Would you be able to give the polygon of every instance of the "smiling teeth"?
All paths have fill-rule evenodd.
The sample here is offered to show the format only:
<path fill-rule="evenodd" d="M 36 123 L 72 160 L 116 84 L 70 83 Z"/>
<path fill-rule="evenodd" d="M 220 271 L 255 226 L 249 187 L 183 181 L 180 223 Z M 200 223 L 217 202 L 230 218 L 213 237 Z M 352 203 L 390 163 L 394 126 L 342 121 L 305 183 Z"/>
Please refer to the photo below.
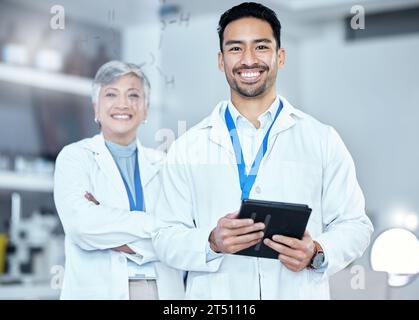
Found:
<path fill-rule="evenodd" d="M 241 74 L 244 77 L 256 77 L 260 75 L 260 73 L 258 72 L 245 72 Z"/>
<path fill-rule="evenodd" d="M 112 118 L 124 120 L 128 119 L 131 117 L 128 115 L 113 115 Z"/>

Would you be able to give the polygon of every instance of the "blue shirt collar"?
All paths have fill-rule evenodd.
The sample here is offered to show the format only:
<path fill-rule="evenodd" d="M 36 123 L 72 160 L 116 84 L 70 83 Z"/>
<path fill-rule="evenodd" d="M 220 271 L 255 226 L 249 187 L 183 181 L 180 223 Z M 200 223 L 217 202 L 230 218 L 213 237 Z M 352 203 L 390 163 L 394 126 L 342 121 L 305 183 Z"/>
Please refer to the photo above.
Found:
<path fill-rule="evenodd" d="M 125 158 L 131 157 L 134 155 L 137 149 L 137 142 L 135 138 L 130 144 L 126 146 L 115 143 L 105 139 L 105 143 L 107 147 L 111 153 L 114 157 L 127 157 Z"/>
<path fill-rule="evenodd" d="M 266 125 L 270 124 L 274 117 L 276 113 L 279 106 L 279 97 L 277 96 L 273 103 L 270 106 L 267 110 L 258 117 L 258 119 L 261 125 L 260 128 L 264 128 Z M 253 126 L 248 119 L 243 116 L 237 109 L 234 105 L 230 99 L 227 106 L 228 107 L 234 122 L 237 128 L 247 123 Z"/>

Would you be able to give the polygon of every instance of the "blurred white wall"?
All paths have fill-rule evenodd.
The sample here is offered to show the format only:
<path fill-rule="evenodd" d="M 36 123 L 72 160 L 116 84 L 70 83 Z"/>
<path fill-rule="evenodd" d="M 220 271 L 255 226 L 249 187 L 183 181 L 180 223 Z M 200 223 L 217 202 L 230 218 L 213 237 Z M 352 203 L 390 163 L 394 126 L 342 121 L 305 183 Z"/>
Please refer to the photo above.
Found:
<path fill-rule="evenodd" d="M 300 47 L 301 93 L 301 108 L 326 123 L 333 125 L 342 136 L 356 163 L 358 178 L 366 198 L 366 207 L 373 219 L 376 230 L 375 235 L 387 228 L 394 226 L 393 207 L 404 207 L 419 212 L 419 171 L 417 165 L 419 161 L 418 137 L 419 101 L 419 34 L 366 40 L 349 43 L 344 40 L 344 26 L 341 20 L 330 22 L 317 26 L 318 33 L 304 40 Z M 419 280 L 401 289 L 389 289 L 387 297 L 400 299 L 419 298 Z M 369 251 L 360 262 L 368 267 Z M 371 286 L 371 293 L 375 292 L 377 287 Z"/>
<path fill-rule="evenodd" d="M 419 189 L 419 172 L 416 167 L 419 162 L 419 149 L 416 147 L 419 135 L 419 110 L 418 106 L 419 96 L 419 34 L 359 41 L 350 43 L 344 41 L 342 20 L 322 25 L 317 36 L 306 40 L 301 49 L 301 61 L 302 106 L 304 110 L 316 116 L 324 122 L 331 124 L 337 128 L 353 155 L 357 164 L 360 182 L 364 186 L 369 211 L 383 215 L 387 209 L 396 204 L 404 204 L 419 209 L 419 199 L 416 194 Z"/>
<path fill-rule="evenodd" d="M 124 61 L 141 64 L 144 64 L 143 69 L 151 84 L 151 91 L 149 115 L 147 124 L 141 126 L 139 134 L 142 138 L 143 143 L 149 146 L 157 146 L 155 139 L 155 133 L 162 127 L 161 100 L 162 102 L 161 87 L 162 83 L 158 72 L 155 67 L 160 60 L 160 52 L 158 48 L 160 36 L 160 30 L 157 18 L 157 14 L 151 11 L 151 15 L 155 14 L 155 22 L 145 24 L 138 26 L 133 26 L 125 28 L 123 32 L 123 49 Z"/>

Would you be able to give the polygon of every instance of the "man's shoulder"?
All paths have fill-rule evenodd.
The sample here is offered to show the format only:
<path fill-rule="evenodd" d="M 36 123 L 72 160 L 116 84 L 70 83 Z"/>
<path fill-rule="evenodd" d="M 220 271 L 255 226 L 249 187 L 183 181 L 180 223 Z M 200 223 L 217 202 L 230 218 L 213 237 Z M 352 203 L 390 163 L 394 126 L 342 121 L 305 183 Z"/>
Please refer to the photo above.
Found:
<path fill-rule="evenodd" d="M 324 138 L 330 131 L 332 127 L 329 125 L 324 123 L 318 119 L 314 116 L 303 111 L 295 107 L 290 103 L 286 99 L 282 98 L 286 106 L 289 111 L 291 117 L 296 121 L 297 127 L 304 133 L 310 132 L 311 135 L 315 136 L 319 136 Z"/>
<path fill-rule="evenodd" d="M 306 142 L 307 149 L 316 152 L 320 150 L 322 154 L 324 153 L 335 152 L 332 150 L 342 150 L 347 149 L 341 137 L 337 131 L 332 125 L 324 123 L 315 117 L 304 112 L 298 109 L 299 116 L 300 114 L 300 119 L 296 121 L 297 123 L 296 127 L 300 136 Z"/>
<path fill-rule="evenodd" d="M 188 130 L 175 141 L 174 144 L 178 145 L 182 145 L 187 144 L 190 148 L 192 143 L 193 144 L 203 139 L 207 139 L 211 128 L 214 126 L 214 123 L 220 121 L 219 113 L 221 107 L 226 101 L 221 101 L 212 109 L 211 113 L 204 118 Z"/>
<path fill-rule="evenodd" d="M 332 127 L 330 125 L 323 122 L 312 115 L 304 112 L 300 110 L 298 110 L 299 115 L 300 113 L 301 123 L 302 125 L 319 132 L 319 133 L 327 131 Z"/>
<path fill-rule="evenodd" d="M 192 157 L 196 157 L 197 155 L 201 154 L 203 149 L 205 149 L 209 139 L 211 130 L 214 125 L 219 125 L 220 118 L 219 113 L 220 108 L 225 101 L 221 101 L 215 108 L 213 108 L 212 112 L 184 133 L 173 142 L 170 147 L 167 156 L 167 161 L 169 162 L 178 159 L 175 161 L 188 161 L 188 158 Z"/>

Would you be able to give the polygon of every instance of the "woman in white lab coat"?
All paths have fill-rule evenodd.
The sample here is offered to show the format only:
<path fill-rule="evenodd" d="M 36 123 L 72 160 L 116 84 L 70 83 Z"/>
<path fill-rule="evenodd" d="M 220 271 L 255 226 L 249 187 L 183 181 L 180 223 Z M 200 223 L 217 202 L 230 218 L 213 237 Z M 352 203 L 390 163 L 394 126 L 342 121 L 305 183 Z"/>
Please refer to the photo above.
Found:
<path fill-rule="evenodd" d="M 101 129 L 101 134 L 66 146 L 60 153 L 56 162 L 54 196 L 56 206 L 65 231 L 65 248 L 66 260 L 64 281 L 61 295 L 61 299 L 182 299 L 184 291 L 182 272 L 171 268 L 158 261 L 151 243 L 151 233 L 154 223 L 152 215 L 160 188 L 159 171 L 165 155 L 158 151 L 143 147 L 136 135 L 139 125 L 146 121 L 149 103 L 149 82 L 138 66 L 117 61 L 110 61 L 98 70 L 93 85 L 92 98 L 96 121 Z"/>

